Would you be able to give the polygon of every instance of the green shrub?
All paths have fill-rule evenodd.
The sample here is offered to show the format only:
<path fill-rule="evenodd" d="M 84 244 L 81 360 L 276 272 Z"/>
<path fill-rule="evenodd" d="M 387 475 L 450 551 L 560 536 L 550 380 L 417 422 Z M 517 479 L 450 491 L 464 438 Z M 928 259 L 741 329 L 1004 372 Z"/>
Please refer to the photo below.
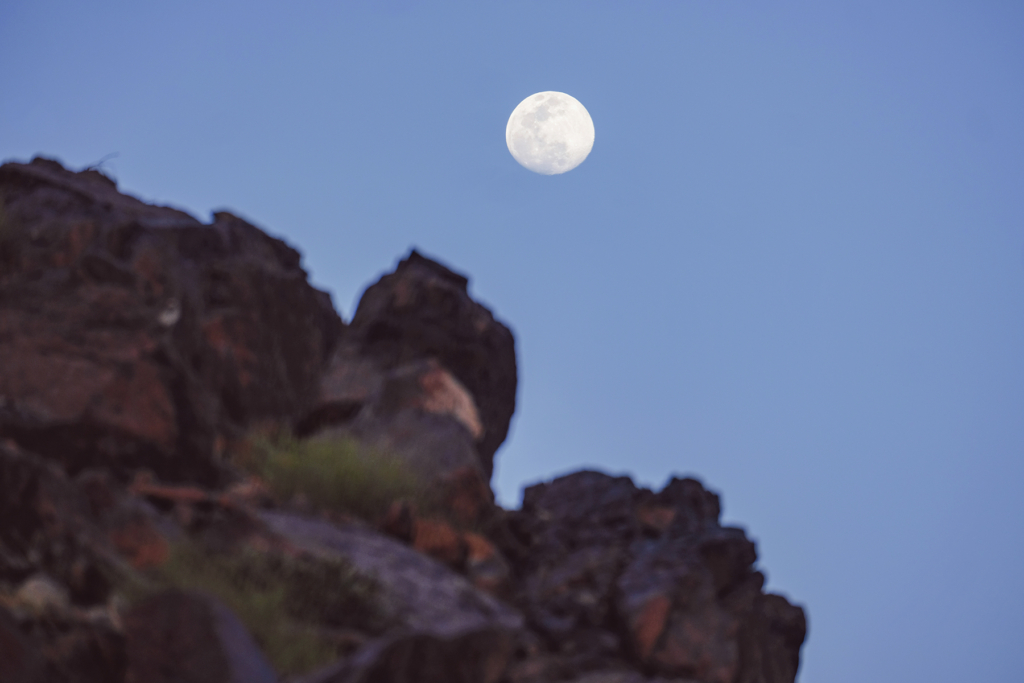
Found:
<path fill-rule="evenodd" d="M 147 592 L 170 587 L 186 590 L 199 590 L 216 596 L 229 606 L 249 630 L 277 671 L 283 675 L 305 672 L 336 659 L 340 654 L 337 640 L 330 637 L 333 629 L 355 629 L 375 633 L 385 629 L 388 621 L 380 602 L 378 584 L 340 560 L 287 556 L 250 550 L 237 550 L 230 553 L 211 552 L 192 542 L 182 542 L 175 545 L 168 561 L 153 573 L 154 581 Z"/>
<path fill-rule="evenodd" d="M 434 508 L 433 502 L 416 477 L 399 459 L 379 452 L 369 451 L 350 438 L 299 440 L 289 436 L 251 437 L 249 453 L 235 460 L 243 467 L 261 477 L 276 496 L 286 500 L 301 493 L 316 507 L 351 514 L 375 523 L 383 516 L 391 502 L 402 498 L 415 503 L 420 510 Z"/>

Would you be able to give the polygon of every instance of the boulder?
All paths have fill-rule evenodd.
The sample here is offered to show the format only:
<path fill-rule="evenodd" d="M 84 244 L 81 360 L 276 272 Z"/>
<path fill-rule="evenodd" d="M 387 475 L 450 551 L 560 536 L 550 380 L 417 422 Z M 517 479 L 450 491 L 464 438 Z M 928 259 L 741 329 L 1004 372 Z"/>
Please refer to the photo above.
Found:
<path fill-rule="evenodd" d="M 523 628 L 523 619 L 516 611 L 473 585 L 464 577 L 443 564 L 399 542 L 356 523 L 334 524 L 293 514 L 267 511 L 259 516 L 270 530 L 295 548 L 315 556 L 344 559 L 359 571 L 374 578 L 381 590 L 380 599 L 395 625 L 387 634 L 368 643 L 350 658 L 300 680 L 320 683 L 369 682 L 497 681 L 508 665 L 517 633 Z"/>
<path fill-rule="evenodd" d="M 510 590 L 512 577 L 509 563 L 493 542 L 483 534 L 460 529 L 444 519 L 418 517 L 406 501 L 397 501 L 391 505 L 380 526 L 381 531 L 412 546 L 416 550 L 435 559 L 464 574 L 474 586 L 493 595 L 506 598 Z M 455 513 L 461 508 L 455 507 Z"/>
<path fill-rule="evenodd" d="M 458 470 L 473 470 L 476 480 L 489 481 L 480 463 L 477 447 L 483 430 L 473 397 L 454 377 L 433 359 L 418 361 L 388 371 L 362 372 L 370 364 L 363 360 L 357 361 L 354 368 L 342 368 L 336 357 L 325 378 L 332 392 L 331 400 L 320 404 L 296 425 L 296 433 L 301 436 L 312 434 L 314 439 L 354 438 L 370 452 L 386 453 L 400 459 L 420 480 L 436 483 Z"/>
<path fill-rule="evenodd" d="M 90 466 L 109 467 L 124 478 L 134 468 L 146 466 L 168 479 L 215 482 L 221 473 L 214 459 L 225 437 L 260 419 L 290 419 L 306 410 L 314 397 L 322 369 L 344 328 L 327 295 L 310 287 L 297 251 L 241 219 L 221 211 L 208 226 L 179 210 L 150 205 L 118 192 L 114 183 L 96 171 L 70 172 L 54 161 L 38 158 L 28 164 L 6 163 L 0 169 L 0 358 L 0 433 L 61 464 L 73 473 Z"/>
<path fill-rule="evenodd" d="M 106 621 L 90 618 L 72 609 L 49 610 L 44 614 L 20 615 L 17 621 L 0 606 L 0 679 L 6 683 L 90 683 L 123 680 L 125 660 L 124 637 Z"/>
<path fill-rule="evenodd" d="M 25 579 L 13 592 L 0 589 L 0 680 L 27 683 L 91 683 L 95 681 L 120 681 L 124 671 L 124 642 L 116 617 L 105 607 L 86 609 L 73 604 L 68 587 L 42 572 Z"/>
<path fill-rule="evenodd" d="M 462 460 L 468 448 L 487 482 L 493 471 L 493 455 L 505 438 L 515 406 L 516 366 L 514 339 L 510 330 L 468 295 L 468 279 L 414 251 L 391 272 L 364 292 L 354 317 L 321 382 L 319 400 L 299 424 L 299 430 L 310 433 L 327 426 L 343 424 L 361 414 L 364 421 L 353 428 L 374 434 L 400 431 L 451 444 L 446 448 L 433 446 L 429 457 L 443 456 L 450 461 Z M 445 432 L 445 422 L 462 431 L 462 435 Z"/>
<path fill-rule="evenodd" d="M 0 582 L 19 585 L 34 575 L 48 576 L 66 588 L 74 602 L 84 604 L 105 602 L 110 589 L 108 573 L 104 568 L 112 562 L 111 553 L 100 529 L 95 525 L 87 496 L 59 467 L 39 457 L 24 451 L 11 441 L 0 442 L 0 572 Z"/>
<path fill-rule="evenodd" d="M 374 577 L 383 590 L 383 599 L 404 628 L 449 637 L 482 629 L 510 635 L 523 626 L 522 616 L 513 609 L 471 585 L 464 577 L 442 564 L 401 543 L 356 522 L 334 524 L 321 520 L 283 512 L 263 511 L 258 515 L 271 531 L 295 547 L 316 556 L 337 557 L 347 561 L 358 571 Z"/>
<path fill-rule="evenodd" d="M 6 683 L 44 683 L 45 662 L 38 646 L 24 634 L 12 616 L 4 609 L 0 607 L 0 679 Z"/>
<path fill-rule="evenodd" d="M 216 598 L 200 593 L 171 590 L 152 596 L 132 608 L 125 617 L 127 665 L 124 683 L 276 683 L 278 677 L 251 636 L 235 615 Z"/>

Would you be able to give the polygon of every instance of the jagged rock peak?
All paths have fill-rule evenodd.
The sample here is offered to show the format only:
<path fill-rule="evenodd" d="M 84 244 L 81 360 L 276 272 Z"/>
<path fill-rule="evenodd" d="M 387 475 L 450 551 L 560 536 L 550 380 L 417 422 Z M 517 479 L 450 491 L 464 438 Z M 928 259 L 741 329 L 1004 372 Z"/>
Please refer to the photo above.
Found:
<path fill-rule="evenodd" d="M 469 392 L 482 427 L 482 433 L 470 439 L 467 447 L 475 452 L 482 473 L 488 481 L 493 471 L 493 456 L 506 437 L 516 402 L 517 372 L 514 337 L 510 329 L 466 293 L 469 279 L 413 250 L 394 270 L 369 287 L 362 296 L 354 316 L 321 384 L 321 398 L 308 422 L 327 427 L 331 413 L 347 418 L 355 413 L 344 408 L 367 400 L 382 373 L 396 372 L 422 361 L 434 360 Z"/>

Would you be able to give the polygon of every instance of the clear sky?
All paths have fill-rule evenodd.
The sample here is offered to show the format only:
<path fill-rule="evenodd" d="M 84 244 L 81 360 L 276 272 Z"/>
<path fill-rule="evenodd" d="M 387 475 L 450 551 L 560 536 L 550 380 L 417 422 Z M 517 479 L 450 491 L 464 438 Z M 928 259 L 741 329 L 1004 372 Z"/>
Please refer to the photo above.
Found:
<path fill-rule="evenodd" d="M 361 291 L 414 246 L 472 277 L 471 291 L 515 330 L 520 372 L 518 407 L 509 441 L 499 452 L 495 483 L 501 502 L 516 505 L 523 485 L 585 466 L 630 475 L 645 485 L 660 486 L 671 473 L 695 475 L 723 496 L 724 516 L 756 538 L 770 587 L 807 606 L 810 628 L 800 679 L 804 683 L 1024 681 L 1024 154 L 1024 4 L 1010 0 L 896 0 L 428 2 L 70 2 L 3 0 L 0 4 L 0 158 L 26 160 L 41 152 L 77 169 L 117 152 L 103 167 L 131 194 L 208 217 L 226 207 L 300 248 L 307 269 L 348 320 Z M 522 98 L 544 89 L 568 92 L 588 107 L 597 132 L 591 157 L 565 176 L 538 176 L 517 165 L 504 146 L 505 121 Z"/>

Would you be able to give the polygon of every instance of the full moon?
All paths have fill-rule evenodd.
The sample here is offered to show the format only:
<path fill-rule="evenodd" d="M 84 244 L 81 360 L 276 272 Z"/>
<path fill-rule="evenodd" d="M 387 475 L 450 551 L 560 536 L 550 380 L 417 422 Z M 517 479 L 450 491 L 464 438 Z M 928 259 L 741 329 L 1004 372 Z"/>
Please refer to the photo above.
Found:
<path fill-rule="evenodd" d="M 509 151 L 518 163 L 530 170 L 540 174 L 551 175 L 564 173 L 578 166 L 589 155 L 594 143 L 595 134 L 593 122 L 586 108 L 576 99 L 564 93 L 552 91 L 545 91 L 527 97 L 512 112 L 506 128 L 506 140 Z"/>

